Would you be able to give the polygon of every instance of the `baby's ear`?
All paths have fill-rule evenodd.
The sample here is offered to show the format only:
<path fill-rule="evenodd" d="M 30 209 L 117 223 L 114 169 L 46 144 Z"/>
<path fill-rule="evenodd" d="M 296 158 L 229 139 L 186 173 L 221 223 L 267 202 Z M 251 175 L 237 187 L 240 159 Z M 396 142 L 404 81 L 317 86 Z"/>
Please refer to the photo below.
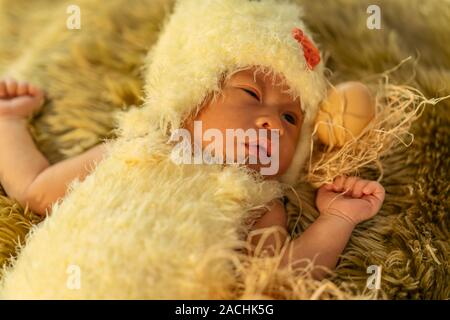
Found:
<path fill-rule="evenodd" d="M 321 142 L 329 146 L 330 150 L 334 147 L 341 147 L 348 141 L 357 137 L 375 116 L 375 101 L 368 87 L 361 82 L 352 81 L 341 83 L 335 86 L 331 86 L 328 91 L 327 97 L 321 103 L 315 122 L 317 129 L 317 134 Z"/>

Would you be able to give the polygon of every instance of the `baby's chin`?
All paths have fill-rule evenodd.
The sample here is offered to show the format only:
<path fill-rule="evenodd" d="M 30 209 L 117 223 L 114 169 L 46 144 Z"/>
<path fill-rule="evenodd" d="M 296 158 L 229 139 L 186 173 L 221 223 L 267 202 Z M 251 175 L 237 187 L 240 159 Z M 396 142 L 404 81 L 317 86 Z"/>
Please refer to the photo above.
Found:
<path fill-rule="evenodd" d="M 277 179 L 281 177 L 287 170 L 288 164 L 284 163 L 279 157 L 269 156 L 264 158 L 254 157 L 249 156 L 249 152 L 246 152 L 244 158 L 238 160 L 238 156 L 234 152 L 234 160 L 230 161 L 232 162 L 241 164 L 250 169 L 259 173 L 266 179 Z M 224 159 L 226 156 L 224 151 L 224 153 Z"/>
<path fill-rule="evenodd" d="M 277 170 L 271 169 L 270 164 L 248 164 L 248 163 L 244 165 L 253 171 L 260 173 L 263 178 L 269 180 L 279 180 L 281 176 L 285 173 L 286 170 L 281 170 L 281 168 Z"/>

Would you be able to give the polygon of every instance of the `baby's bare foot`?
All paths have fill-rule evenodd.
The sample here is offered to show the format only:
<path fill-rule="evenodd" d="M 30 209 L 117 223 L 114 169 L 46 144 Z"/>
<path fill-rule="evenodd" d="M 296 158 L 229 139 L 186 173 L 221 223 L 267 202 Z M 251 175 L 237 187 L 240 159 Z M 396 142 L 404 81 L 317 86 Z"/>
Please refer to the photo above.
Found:
<path fill-rule="evenodd" d="M 42 106 L 44 102 L 44 92 L 38 88 L 26 82 L 18 82 L 13 79 L 8 78 L 0 81 L 0 118 L 22 119 L 30 116 L 38 111 Z"/>

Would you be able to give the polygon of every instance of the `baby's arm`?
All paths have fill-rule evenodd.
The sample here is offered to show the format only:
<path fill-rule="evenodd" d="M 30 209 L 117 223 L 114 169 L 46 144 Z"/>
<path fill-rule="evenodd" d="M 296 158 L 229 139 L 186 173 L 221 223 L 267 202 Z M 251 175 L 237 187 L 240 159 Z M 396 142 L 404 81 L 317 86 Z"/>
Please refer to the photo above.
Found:
<path fill-rule="evenodd" d="M 313 261 L 315 267 L 324 267 L 330 270 L 334 269 L 338 261 L 340 255 L 343 251 L 348 241 L 355 226 L 347 221 L 337 216 L 321 214 L 299 237 L 289 242 L 288 246 L 281 260 L 280 267 L 284 267 L 291 265 L 293 269 L 306 267 L 308 263 L 305 259 Z M 313 268 L 312 273 L 313 277 L 320 280 L 326 275 L 326 271 L 322 268 Z"/>
<path fill-rule="evenodd" d="M 336 216 L 328 215 L 322 215 L 303 233 L 297 239 L 289 240 L 287 232 L 287 216 L 283 206 L 278 200 L 253 226 L 248 238 L 254 249 L 251 254 L 260 255 L 264 252 L 272 256 L 275 253 L 279 253 L 283 245 L 286 245 L 279 267 L 283 268 L 291 264 L 294 269 L 299 268 L 306 267 L 308 262 L 303 259 L 313 260 L 315 257 L 314 265 L 326 267 L 330 269 L 334 268 L 340 255 L 348 241 L 354 226 L 350 224 L 345 220 Z M 323 270 L 319 268 L 315 268 L 311 274 L 317 279 L 321 279 L 325 274 Z M 267 238 L 260 242 L 262 232 Z"/>
<path fill-rule="evenodd" d="M 64 196 L 68 185 L 74 178 L 84 179 L 90 172 L 93 162 L 101 159 L 105 151 L 105 145 L 97 146 L 76 157 L 66 160 L 51 166 L 48 161 L 36 147 L 27 129 L 27 122 L 26 117 L 38 109 L 42 103 L 43 93 L 38 89 L 26 83 L 18 83 L 13 80 L 0 81 L 0 181 L 8 196 L 15 199 L 23 206 L 28 205 L 35 213 L 43 215 L 59 197 Z"/>
<path fill-rule="evenodd" d="M 250 251 L 254 255 L 259 255 L 266 250 L 271 255 L 279 251 L 287 239 L 287 216 L 283 205 L 279 199 L 276 199 L 268 205 L 269 209 L 254 223 L 248 235 L 248 240 L 254 250 Z M 265 237 L 261 239 L 263 235 Z"/>
<path fill-rule="evenodd" d="M 250 242 L 254 245 L 262 246 L 262 250 L 272 254 L 273 248 L 277 248 L 274 236 L 269 237 L 264 241 L 258 242 L 261 237 L 255 239 L 253 235 L 261 232 L 266 228 L 273 226 L 283 227 L 285 232 L 278 232 L 282 245 L 285 241 L 286 246 L 280 264 L 280 268 L 291 266 L 295 269 L 305 267 L 308 262 L 302 259 L 313 260 L 316 267 L 321 266 L 331 270 L 335 268 L 339 258 L 347 243 L 355 226 L 359 223 L 370 218 L 378 212 L 384 199 L 384 189 L 379 183 L 354 177 L 346 177 L 340 176 L 331 184 L 322 186 L 318 191 L 316 202 L 320 215 L 298 238 L 292 240 L 287 237 L 286 226 L 287 218 L 283 207 L 280 203 L 273 205 L 261 219 L 253 227 L 249 235 Z M 320 279 L 327 275 L 323 268 L 314 268 L 312 274 L 314 278 Z M 261 250 L 255 250 L 258 255 Z"/>
<path fill-rule="evenodd" d="M 28 186 L 21 203 L 23 205 L 28 204 L 29 208 L 39 215 L 44 215 L 47 208 L 50 214 L 51 205 L 64 196 L 70 183 L 77 177 L 81 182 L 91 172 L 94 167 L 94 163 L 102 159 L 102 157 L 106 150 L 103 143 L 92 148 L 81 154 L 47 167 L 43 170 L 39 172 Z"/>

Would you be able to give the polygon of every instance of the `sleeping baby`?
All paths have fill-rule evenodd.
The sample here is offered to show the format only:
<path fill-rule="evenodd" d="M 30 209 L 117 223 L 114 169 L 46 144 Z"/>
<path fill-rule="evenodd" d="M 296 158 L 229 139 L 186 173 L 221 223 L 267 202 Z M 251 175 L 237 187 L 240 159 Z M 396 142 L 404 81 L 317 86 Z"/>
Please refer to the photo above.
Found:
<path fill-rule="evenodd" d="M 112 265 L 126 258 L 126 245 L 133 247 L 148 237 L 154 237 L 141 251 L 153 251 L 160 264 L 159 277 L 165 272 L 164 253 L 189 240 L 177 236 L 185 231 L 174 229 L 172 239 L 165 223 L 170 215 L 182 217 L 190 228 L 207 228 L 199 217 L 217 225 L 220 220 L 228 221 L 219 237 L 227 238 L 227 230 L 238 230 L 237 222 L 250 221 L 246 230 L 249 255 L 274 255 L 280 242 L 285 247 L 279 267 L 305 267 L 300 261 L 314 261 L 313 277 L 320 279 L 326 275 L 325 270 L 334 268 L 356 225 L 376 215 L 384 201 L 384 189 L 378 182 L 341 175 L 318 189 L 315 202 L 320 215 L 299 237 L 290 240 L 287 230 L 287 217 L 283 203 L 282 185 L 295 185 L 307 158 L 312 126 L 320 103 L 327 99 L 319 53 L 298 16 L 298 7 L 292 4 L 269 1 L 206 1 L 202 8 L 194 1 L 186 0 L 178 3 L 158 42 L 149 54 L 146 72 L 146 101 L 143 107 L 121 114 L 117 140 L 99 145 L 77 156 L 52 165 L 39 151 L 27 129 L 27 120 L 45 104 L 44 90 L 26 82 L 18 82 L 10 78 L 0 81 L 0 149 L 8 152 L 0 153 L 0 181 L 8 196 L 41 215 L 49 215 L 41 227 L 37 226 L 6 280 L 6 288 L 16 285 L 31 296 L 52 289 L 48 281 L 44 291 L 20 280 L 20 268 L 26 268 L 26 259 L 47 242 L 65 242 L 66 248 L 52 249 L 55 256 L 64 255 L 64 263 L 83 266 L 87 249 L 91 252 L 86 268 L 100 261 L 109 277 L 98 285 L 98 278 L 91 278 L 82 284 L 92 282 L 103 288 L 108 288 L 113 280 L 126 285 L 122 294 L 107 289 L 101 294 L 85 293 L 84 297 L 160 297 L 165 295 L 154 288 L 151 295 L 136 289 L 143 277 L 148 280 L 153 271 L 144 266 L 134 289 L 127 292 L 130 281 L 121 282 Z M 174 133 L 181 128 L 191 139 L 190 150 L 205 152 L 214 142 L 207 133 L 213 130 L 215 137 L 223 136 L 223 143 L 214 143 L 213 155 L 223 163 L 177 163 L 173 157 Z M 114 235 L 96 239 L 97 227 L 84 222 L 90 216 L 103 215 L 104 228 L 113 229 Z M 193 243 L 209 243 L 205 231 L 191 237 Z M 344 96 L 347 90 L 361 90 L 362 84 L 352 83 L 340 89 Z M 155 260 L 130 259 L 129 263 L 156 265 Z M 196 261 L 195 250 L 186 248 L 186 256 L 182 259 Z M 108 252 L 92 257 L 98 245 L 105 245 Z M 68 238 L 56 236 L 59 222 Z M 169 190 L 171 194 L 164 203 L 157 199 Z M 58 268 L 53 256 L 47 264 L 48 268 Z M 40 278 L 45 278 L 44 267 L 36 266 Z M 234 209 L 237 217 L 229 218 L 225 213 Z M 155 244 L 164 242 L 165 250 L 158 251 Z M 214 183 L 203 186 L 197 184 L 216 178 Z M 135 236 L 114 238 L 129 231 Z M 61 289 L 53 289 L 54 296 L 61 297 Z M 262 237 L 262 230 L 272 231 L 268 237 Z M 220 212 L 213 223 L 211 212 Z M 263 196 L 259 188 L 272 190 Z M 228 135 L 229 130 L 245 134 Z M 196 30 L 201 37 L 192 36 L 192 30 Z M 170 298 L 182 296 L 173 292 Z M 193 136 L 201 137 L 200 141 L 194 141 Z M 350 99 L 346 104 L 359 103 Z M 238 158 L 240 149 L 244 158 Z"/>
<path fill-rule="evenodd" d="M 18 200 L 23 206 L 28 205 L 37 214 L 44 214 L 58 198 L 65 194 L 69 182 L 75 178 L 83 179 L 88 174 L 92 164 L 102 159 L 104 152 L 104 146 L 100 145 L 79 156 L 51 166 L 34 144 L 27 130 L 27 116 L 38 109 L 44 96 L 41 90 L 27 83 L 17 83 L 13 80 L 0 81 L 0 146 L 9 151 L 1 154 L 1 182 L 9 196 Z M 285 173 L 293 157 L 299 137 L 303 119 L 299 100 L 294 100 L 284 93 L 282 87 L 275 86 L 253 68 L 235 73 L 223 86 L 221 99 L 205 104 L 195 118 L 186 124 L 186 128 L 194 135 L 193 121 L 201 121 L 203 131 L 213 127 L 224 134 L 227 129 L 259 129 L 279 131 L 279 145 L 268 147 L 269 143 L 261 143 L 260 147 L 279 151 L 279 169 L 274 175 L 266 175 L 266 179 L 275 179 Z M 330 268 L 334 267 L 356 224 L 370 218 L 377 213 L 384 199 L 384 189 L 379 183 L 354 177 L 338 176 L 333 183 L 322 186 L 317 192 L 316 203 L 321 215 L 299 238 L 292 241 L 294 255 L 296 259 L 317 257 L 316 264 Z M 287 227 L 287 217 L 281 201 L 274 201 L 267 212 L 252 225 L 254 229 L 280 226 L 284 232 Z M 256 164 L 247 163 L 253 170 L 259 171 L 263 165 L 258 157 Z M 269 247 L 275 240 L 275 236 L 270 236 L 264 245 Z M 251 148 L 246 147 L 247 156 Z M 205 145 L 209 141 L 201 140 Z M 237 149 L 237 142 L 232 145 Z M 255 244 L 258 237 L 254 237 Z"/>

